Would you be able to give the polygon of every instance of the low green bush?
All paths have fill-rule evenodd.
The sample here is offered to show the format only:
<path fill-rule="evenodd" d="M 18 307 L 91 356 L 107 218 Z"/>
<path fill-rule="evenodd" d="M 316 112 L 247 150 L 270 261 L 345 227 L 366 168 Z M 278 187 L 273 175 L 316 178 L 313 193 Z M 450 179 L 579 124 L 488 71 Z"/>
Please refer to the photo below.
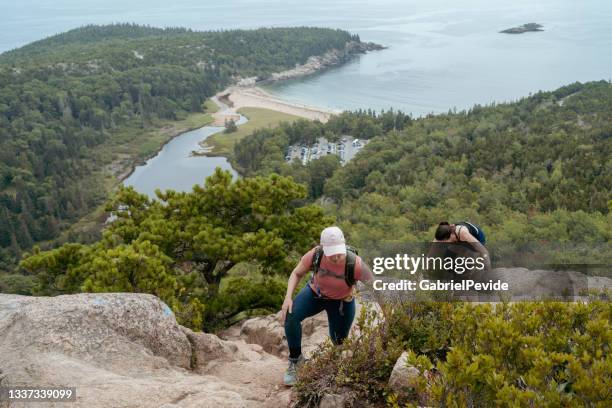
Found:
<path fill-rule="evenodd" d="M 329 340 L 324 343 L 312 359 L 299 372 L 298 382 L 294 388 L 297 392 L 299 405 L 305 407 L 317 407 L 322 397 L 327 393 L 341 393 L 346 395 L 350 407 L 359 401 L 368 405 L 383 406 L 387 393 L 387 382 L 396 361 L 403 351 L 402 342 L 394 336 L 387 320 L 378 321 L 378 313 L 363 306 L 355 324 L 357 335 L 350 335 L 343 344 L 336 346 Z"/>
<path fill-rule="evenodd" d="M 610 352 L 612 304 L 606 301 L 595 301 L 584 303 L 536 302 L 481 304 L 424 301 L 384 306 L 384 319 L 364 312 L 357 323 L 359 331 L 338 348 L 327 343 L 300 372 L 300 381 L 296 387 L 300 406 L 315 406 L 325 393 L 341 393 L 347 396 L 347 406 L 376 406 L 389 405 L 395 407 L 437 406 L 452 407 L 607 407 L 612 405 L 612 358 Z M 399 395 L 389 390 L 387 383 L 396 360 L 403 350 L 408 351 L 408 363 L 418 368 L 422 374 L 415 387 Z"/>
<path fill-rule="evenodd" d="M 0 272 L 0 293 L 9 293 L 23 295 L 32 295 L 33 289 L 35 285 L 35 281 L 33 277 L 19 274 L 4 274 Z"/>
<path fill-rule="evenodd" d="M 445 361 L 439 360 L 436 366 L 438 374 L 418 392 L 422 399 L 417 403 L 436 406 L 529 407 L 609 407 L 612 403 L 612 359 L 609 354 L 612 335 L 610 320 L 612 313 L 612 305 L 608 302 L 597 302 L 587 303 L 538 302 L 491 305 L 465 304 L 457 309 L 452 319 L 452 346 Z"/>

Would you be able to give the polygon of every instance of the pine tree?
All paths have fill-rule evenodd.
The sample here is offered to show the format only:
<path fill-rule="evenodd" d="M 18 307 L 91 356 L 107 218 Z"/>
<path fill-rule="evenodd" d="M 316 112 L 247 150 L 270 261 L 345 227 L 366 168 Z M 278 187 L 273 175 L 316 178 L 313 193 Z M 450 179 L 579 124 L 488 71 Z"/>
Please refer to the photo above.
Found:
<path fill-rule="evenodd" d="M 25 249 L 32 247 L 33 242 L 32 238 L 24 219 L 20 216 L 18 220 L 18 224 L 16 232 L 16 238 L 20 248 Z"/>
<path fill-rule="evenodd" d="M 25 269 L 38 277 L 40 293 L 83 291 L 101 292 L 116 291 L 151 293 L 160 297 L 172 307 L 180 321 L 190 325 L 201 323 L 204 303 L 217 295 L 220 282 L 235 265 L 242 262 L 257 263 L 265 274 L 287 273 L 295 266 L 296 257 L 312 247 L 322 229 L 333 221 L 316 206 L 296 206 L 296 201 L 306 198 L 306 189 L 289 178 L 273 175 L 267 177 L 245 178 L 233 181 L 231 174 L 218 168 L 213 175 L 207 178 L 204 186 L 195 186 L 191 193 L 179 193 L 174 191 L 158 192 L 158 199 L 153 200 L 129 187 L 122 187 L 108 208 L 118 217 L 105 231 L 102 241 L 89 245 L 67 244 L 55 250 L 40 252 L 36 250 L 19 264 Z M 190 265 L 188 273 L 179 266 Z"/>

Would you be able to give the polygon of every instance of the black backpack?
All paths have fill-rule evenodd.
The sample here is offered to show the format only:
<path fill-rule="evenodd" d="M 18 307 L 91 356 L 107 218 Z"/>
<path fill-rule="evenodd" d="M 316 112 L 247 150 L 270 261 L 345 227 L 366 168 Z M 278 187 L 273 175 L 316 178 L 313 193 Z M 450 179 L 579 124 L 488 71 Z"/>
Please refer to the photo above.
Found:
<path fill-rule="evenodd" d="M 457 226 L 461 226 L 466 227 L 471 235 L 478 239 L 480 243 L 484 245 L 485 244 L 481 230 L 480 226 L 477 225 L 470 222 L 464 221 L 462 221 L 455 224 Z M 457 238 L 459 241 L 459 237 L 456 231 L 455 230 L 455 235 Z"/>
<path fill-rule="evenodd" d="M 347 245 L 345 268 L 345 272 L 344 276 L 346 284 L 350 287 L 356 283 L 355 276 L 355 270 L 356 258 L 359 252 L 354 248 Z M 312 262 L 312 279 L 314 282 L 314 276 L 318 271 L 324 254 L 322 246 L 316 247 Z"/>

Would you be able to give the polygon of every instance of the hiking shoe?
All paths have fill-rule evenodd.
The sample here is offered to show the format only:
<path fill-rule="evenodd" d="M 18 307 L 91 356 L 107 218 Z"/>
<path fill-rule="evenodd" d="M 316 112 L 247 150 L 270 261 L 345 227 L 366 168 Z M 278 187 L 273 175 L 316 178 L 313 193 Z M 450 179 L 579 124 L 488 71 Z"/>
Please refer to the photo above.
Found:
<path fill-rule="evenodd" d="M 293 386 L 297 381 L 297 373 L 298 367 L 302 365 L 305 361 L 304 357 L 301 355 L 296 359 L 289 358 L 289 365 L 287 369 L 284 374 L 284 384 L 288 386 Z"/>

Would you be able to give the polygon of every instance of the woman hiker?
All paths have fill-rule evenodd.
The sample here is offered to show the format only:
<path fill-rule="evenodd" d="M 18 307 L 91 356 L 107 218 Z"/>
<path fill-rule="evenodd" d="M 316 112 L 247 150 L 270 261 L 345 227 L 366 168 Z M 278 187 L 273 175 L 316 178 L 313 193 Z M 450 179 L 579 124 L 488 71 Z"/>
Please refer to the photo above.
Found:
<path fill-rule="evenodd" d="M 464 221 L 451 224 L 446 221 L 440 222 L 436 230 L 433 242 L 438 243 L 459 243 L 463 242 L 467 243 L 484 259 L 485 265 L 485 270 L 489 271 L 491 268 L 491 261 L 488 251 L 485 246 L 486 242 L 486 237 L 484 232 L 481 227 L 470 222 Z"/>
<path fill-rule="evenodd" d="M 307 252 L 302 258 L 289 277 L 286 296 L 282 306 L 281 317 L 284 322 L 285 332 L 289 348 L 289 366 L 284 375 L 284 384 L 293 385 L 296 381 L 297 366 L 304 361 L 301 351 L 301 339 L 302 335 L 301 322 L 306 318 L 317 314 L 325 310 L 328 317 L 330 337 L 335 344 L 341 344 L 348 335 L 355 315 L 355 300 L 353 296 L 353 287 L 356 281 L 368 281 L 373 279 L 371 271 L 365 263 L 351 248 L 346 246 L 344 235 L 340 228 L 333 226 L 324 229 L 321 234 L 320 245 Z M 292 301 L 292 295 L 301 280 L 308 271 L 312 271 L 310 282 L 301 290 Z"/>
<path fill-rule="evenodd" d="M 435 233 L 435 242 L 462 242 L 479 243 L 482 245 L 486 245 L 486 237 L 484 232 L 480 226 L 466 221 L 452 224 L 451 224 L 446 221 L 439 223 Z"/>

